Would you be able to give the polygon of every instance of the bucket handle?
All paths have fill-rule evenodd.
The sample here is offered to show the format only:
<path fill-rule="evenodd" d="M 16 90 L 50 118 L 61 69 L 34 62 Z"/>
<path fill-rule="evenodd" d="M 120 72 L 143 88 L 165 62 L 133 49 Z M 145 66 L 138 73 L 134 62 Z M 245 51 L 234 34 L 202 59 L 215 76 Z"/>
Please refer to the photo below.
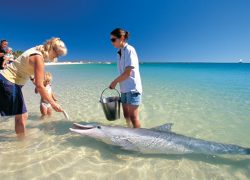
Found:
<path fill-rule="evenodd" d="M 102 91 L 100 99 L 103 99 L 103 94 L 107 89 L 111 89 L 109 88 L 110 87 L 106 88 Z M 120 96 L 121 98 L 120 92 L 116 89 L 112 89 L 110 90 L 115 90 L 118 94 L 120 99 Z"/>

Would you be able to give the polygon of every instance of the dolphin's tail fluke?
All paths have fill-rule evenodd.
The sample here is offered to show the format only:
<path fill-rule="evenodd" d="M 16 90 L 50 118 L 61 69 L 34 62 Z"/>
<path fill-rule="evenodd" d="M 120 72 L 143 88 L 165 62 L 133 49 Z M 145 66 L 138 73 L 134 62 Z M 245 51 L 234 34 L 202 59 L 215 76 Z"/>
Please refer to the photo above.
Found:
<path fill-rule="evenodd" d="M 235 154 L 246 155 L 250 155 L 250 148 L 240 147 L 239 148 L 239 149 L 233 153 L 230 154 Z"/>
<path fill-rule="evenodd" d="M 250 155 L 250 148 L 246 148 L 245 151 L 245 153 L 246 155 Z"/>
<path fill-rule="evenodd" d="M 203 153 L 208 154 L 230 154 L 235 155 L 239 154 L 240 155 L 250 155 L 250 148 L 248 147 L 244 147 L 236 145 L 230 144 L 226 144 L 213 142 L 209 141 L 211 142 L 196 139 L 196 143 L 194 139 L 193 141 L 194 142 L 192 145 L 190 149 L 194 151 L 195 152 Z"/>

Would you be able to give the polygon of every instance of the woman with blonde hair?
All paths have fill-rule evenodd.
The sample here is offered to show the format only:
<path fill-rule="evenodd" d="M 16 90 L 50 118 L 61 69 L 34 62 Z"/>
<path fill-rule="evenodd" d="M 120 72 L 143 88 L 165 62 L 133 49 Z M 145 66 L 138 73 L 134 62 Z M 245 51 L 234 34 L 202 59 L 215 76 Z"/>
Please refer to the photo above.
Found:
<path fill-rule="evenodd" d="M 63 41 L 59 38 L 52 38 L 41 45 L 37 46 L 27 50 L 22 54 L 12 63 L 8 65 L 6 69 L 0 71 L 0 112 L 1 116 L 11 116 L 15 115 L 15 130 L 18 135 L 24 135 L 25 131 L 25 126 L 28 115 L 23 96 L 21 89 L 33 74 L 34 75 L 36 88 L 41 97 L 51 104 L 53 109 L 58 112 L 62 112 L 61 108 L 48 93 L 44 85 L 44 62 L 53 62 L 60 56 L 67 54 L 67 49 Z"/>

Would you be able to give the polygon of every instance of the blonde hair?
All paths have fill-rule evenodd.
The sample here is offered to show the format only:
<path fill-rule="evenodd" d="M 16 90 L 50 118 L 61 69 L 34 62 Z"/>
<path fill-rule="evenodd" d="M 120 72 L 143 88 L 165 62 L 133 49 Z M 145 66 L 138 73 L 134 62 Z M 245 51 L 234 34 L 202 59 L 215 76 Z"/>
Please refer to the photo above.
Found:
<path fill-rule="evenodd" d="M 36 46 L 36 50 L 40 51 L 43 55 L 45 63 L 46 62 L 56 62 L 57 60 L 57 58 L 51 59 L 49 54 L 51 51 L 52 49 L 58 56 L 62 56 L 67 54 L 67 49 L 64 42 L 59 38 L 52 38 L 48 40 L 42 45 Z"/>
<path fill-rule="evenodd" d="M 44 77 L 44 83 L 49 82 L 53 81 L 52 80 L 52 74 L 49 72 L 45 72 Z"/>

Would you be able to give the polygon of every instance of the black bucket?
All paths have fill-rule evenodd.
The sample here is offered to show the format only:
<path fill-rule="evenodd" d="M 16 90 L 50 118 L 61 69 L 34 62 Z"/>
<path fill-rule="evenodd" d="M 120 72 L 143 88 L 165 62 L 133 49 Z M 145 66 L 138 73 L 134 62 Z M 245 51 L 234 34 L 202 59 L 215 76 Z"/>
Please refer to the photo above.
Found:
<path fill-rule="evenodd" d="M 102 106 L 105 116 L 107 120 L 112 121 L 119 119 L 120 119 L 120 94 L 118 90 L 117 89 L 113 89 L 118 92 L 118 96 L 107 97 L 105 98 L 103 97 L 103 93 L 110 88 L 105 88 L 101 94 L 100 101 L 100 102 Z"/>

